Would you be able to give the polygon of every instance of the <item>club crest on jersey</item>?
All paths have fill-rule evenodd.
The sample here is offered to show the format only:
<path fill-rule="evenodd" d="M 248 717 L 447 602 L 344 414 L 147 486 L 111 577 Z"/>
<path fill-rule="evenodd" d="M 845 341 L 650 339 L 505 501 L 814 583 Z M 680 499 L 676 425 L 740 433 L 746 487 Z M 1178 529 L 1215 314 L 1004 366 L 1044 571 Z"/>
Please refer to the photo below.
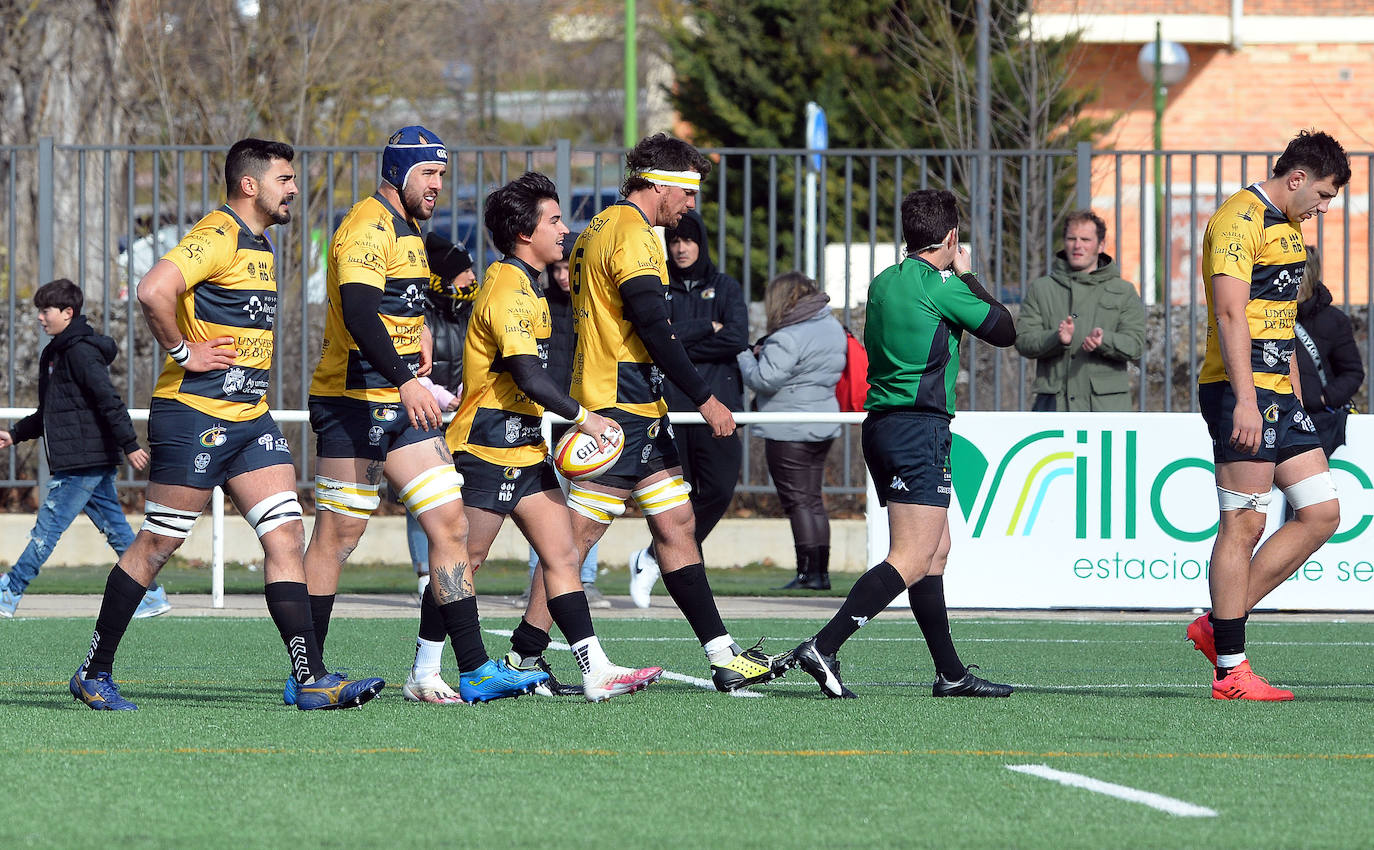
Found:
<path fill-rule="evenodd" d="M 200 433 L 199 437 L 199 441 L 201 445 L 208 448 L 221 446 L 226 442 L 227 436 L 227 430 L 222 426 L 216 425 Z"/>
<path fill-rule="evenodd" d="M 247 376 L 245 371 L 239 367 L 232 367 L 227 370 L 222 386 L 223 393 L 227 395 L 232 395 L 243 391 L 247 382 Z"/>
<path fill-rule="evenodd" d="M 521 422 L 518 416 L 510 416 L 505 421 L 505 438 L 508 444 L 516 444 L 519 439 L 521 432 Z"/>
<path fill-rule="evenodd" d="M 1281 357 L 1277 341 L 1267 341 L 1262 344 L 1262 357 L 1265 364 L 1270 367 L 1277 365 Z"/>
<path fill-rule="evenodd" d="M 398 415 L 397 410 L 393 407 L 379 407 L 373 409 L 371 413 L 372 417 L 377 421 L 386 422 L 396 421 Z"/>

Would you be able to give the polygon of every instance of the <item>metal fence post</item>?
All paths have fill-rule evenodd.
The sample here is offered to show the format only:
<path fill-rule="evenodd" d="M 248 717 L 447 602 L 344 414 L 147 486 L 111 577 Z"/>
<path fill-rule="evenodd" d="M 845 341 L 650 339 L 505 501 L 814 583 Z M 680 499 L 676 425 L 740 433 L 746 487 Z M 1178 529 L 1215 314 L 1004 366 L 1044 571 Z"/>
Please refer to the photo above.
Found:
<path fill-rule="evenodd" d="M 54 194 L 55 190 L 54 139 L 50 135 L 39 138 L 38 151 L 38 170 L 37 181 L 38 197 L 36 231 L 38 246 L 38 281 L 34 283 L 35 287 L 54 279 Z M 39 462 L 37 483 L 41 502 L 47 490 L 50 472 L 47 460 L 46 438 L 44 438 L 43 451 L 39 453 Z M 44 341 L 48 339 L 47 334 L 42 334 Z"/>
<path fill-rule="evenodd" d="M 573 207 L 571 168 L 571 144 L 569 139 L 558 139 L 555 143 L 555 173 L 554 182 L 558 193 L 563 202 L 563 209 L 565 218 L 571 216 Z"/>
<path fill-rule="evenodd" d="M 1090 142 L 1081 141 L 1076 144 L 1076 159 L 1077 169 L 1075 205 L 1077 209 L 1081 210 L 1090 208 L 1092 204 L 1092 188 L 1091 184 L 1092 172 L 1091 164 L 1092 154 L 1092 146 Z"/>

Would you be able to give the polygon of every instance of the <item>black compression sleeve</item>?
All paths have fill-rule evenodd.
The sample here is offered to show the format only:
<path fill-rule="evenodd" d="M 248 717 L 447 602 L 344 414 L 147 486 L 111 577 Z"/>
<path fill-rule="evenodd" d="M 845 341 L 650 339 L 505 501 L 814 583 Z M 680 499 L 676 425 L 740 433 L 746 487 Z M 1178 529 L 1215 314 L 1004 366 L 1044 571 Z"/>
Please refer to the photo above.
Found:
<path fill-rule="evenodd" d="M 575 418 L 581 406 L 567 394 L 559 390 L 555 382 L 544 367 L 538 356 L 529 353 L 503 358 L 504 365 L 521 391 L 549 411 L 570 420 Z"/>
<path fill-rule="evenodd" d="M 392 385 L 398 387 L 415 377 L 404 360 L 397 352 L 379 314 L 383 291 L 365 283 L 342 284 L 339 289 L 341 310 L 345 327 L 368 362 Z"/>
<path fill-rule="evenodd" d="M 995 346 L 1004 348 L 1012 345 L 1015 341 L 1015 325 L 1009 310 L 988 293 L 971 271 L 960 276 L 973 294 L 991 306 L 988 316 L 978 328 L 973 330 L 975 336 Z"/>
<path fill-rule="evenodd" d="M 712 396 L 711 390 L 692 363 L 681 342 L 673 335 L 661 280 L 652 276 L 641 276 L 620 285 L 620 290 L 626 317 L 632 323 L 654 362 L 674 384 L 679 387 L 698 408 Z"/>

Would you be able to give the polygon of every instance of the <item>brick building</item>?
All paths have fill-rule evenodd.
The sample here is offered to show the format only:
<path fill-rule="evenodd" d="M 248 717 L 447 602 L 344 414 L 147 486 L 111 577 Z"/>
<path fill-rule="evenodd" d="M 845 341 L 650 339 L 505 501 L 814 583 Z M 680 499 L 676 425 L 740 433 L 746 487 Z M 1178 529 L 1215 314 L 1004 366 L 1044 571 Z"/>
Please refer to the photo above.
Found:
<path fill-rule="evenodd" d="M 1169 89 L 1163 125 L 1164 150 L 1186 152 L 1171 157 L 1167 185 L 1170 301 L 1187 302 L 1189 289 L 1198 286 L 1193 256 L 1207 218 L 1217 204 L 1219 182 L 1222 197 L 1266 175 L 1272 158 L 1300 128 L 1317 128 L 1332 133 L 1352 154 L 1353 180 L 1321 224 L 1307 223 L 1307 240 L 1323 248 L 1326 281 L 1339 302 L 1367 303 L 1374 289 L 1369 259 L 1374 249 L 1368 214 L 1374 187 L 1369 155 L 1374 149 L 1374 0 L 1098 0 L 1092 4 L 1068 0 L 1036 0 L 1032 25 L 1037 35 L 1052 36 L 1079 30 L 1082 44 L 1072 83 L 1098 90 L 1100 97 L 1089 112 L 1096 117 L 1120 116 L 1112 132 L 1096 146 L 1139 153 L 1153 149 L 1154 106 L 1151 88 L 1136 67 L 1141 45 L 1154 40 L 1157 20 L 1164 38 L 1184 45 L 1191 59 L 1187 78 Z M 1153 262 L 1142 262 L 1140 244 L 1154 244 L 1148 213 L 1142 239 L 1141 210 L 1153 209 L 1153 192 L 1141 190 L 1141 167 L 1152 158 L 1123 155 L 1094 162 L 1094 206 L 1106 214 L 1118 208 L 1116 171 L 1121 171 L 1120 220 L 1109 214 L 1121 264 L 1135 279 L 1152 280 Z M 1216 157 L 1218 151 L 1251 152 L 1257 155 Z"/>

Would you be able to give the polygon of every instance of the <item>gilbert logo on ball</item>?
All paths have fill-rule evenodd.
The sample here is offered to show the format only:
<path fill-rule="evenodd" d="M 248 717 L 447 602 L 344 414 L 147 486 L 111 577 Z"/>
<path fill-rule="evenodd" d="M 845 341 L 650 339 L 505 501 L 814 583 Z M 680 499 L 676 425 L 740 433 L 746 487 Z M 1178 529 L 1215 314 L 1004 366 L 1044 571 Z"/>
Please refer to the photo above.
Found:
<path fill-rule="evenodd" d="M 554 461 L 560 473 L 570 480 L 589 480 L 597 477 L 611 467 L 620 457 L 624 443 L 624 433 L 619 430 L 608 430 L 607 435 L 610 445 L 606 446 L 595 438 L 579 430 L 572 429 L 560 439 L 554 451 Z"/>

